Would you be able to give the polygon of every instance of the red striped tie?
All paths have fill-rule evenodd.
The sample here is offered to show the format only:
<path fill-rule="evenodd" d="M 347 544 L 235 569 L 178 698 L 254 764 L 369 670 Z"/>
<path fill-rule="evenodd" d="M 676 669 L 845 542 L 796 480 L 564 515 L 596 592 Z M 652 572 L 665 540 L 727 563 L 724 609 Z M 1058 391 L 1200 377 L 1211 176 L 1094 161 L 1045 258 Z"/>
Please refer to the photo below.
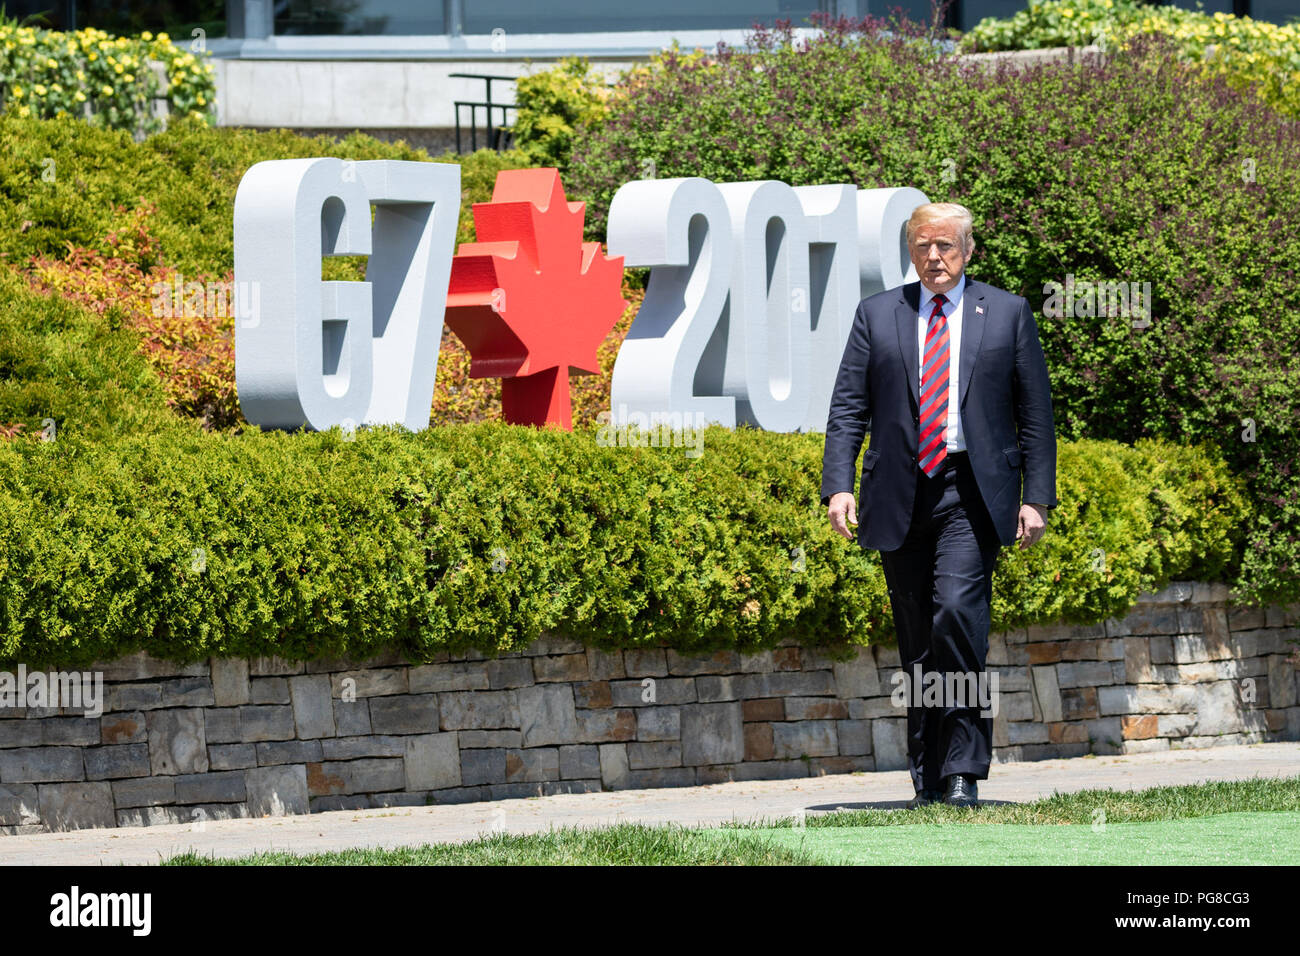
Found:
<path fill-rule="evenodd" d="M 946 456 L 946 443 L 949 373 L 949 335 L 947 322 L 942 309 L 947 300 L 941 293 L 934 297 L 934 307 L 928 322 L 923 361 L 920 407 L 921 424 L 918 461 L 927 476 L 933 477 L 940 471 Z"/>

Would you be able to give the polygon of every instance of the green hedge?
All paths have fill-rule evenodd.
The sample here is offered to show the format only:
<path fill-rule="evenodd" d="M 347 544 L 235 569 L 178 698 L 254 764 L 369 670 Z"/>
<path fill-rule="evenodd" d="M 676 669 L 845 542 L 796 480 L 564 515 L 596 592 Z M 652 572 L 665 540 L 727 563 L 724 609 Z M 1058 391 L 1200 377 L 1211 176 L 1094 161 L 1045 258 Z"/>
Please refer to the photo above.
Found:
<path fill-rule="evenodd" d="M 680 650 L 761 649 L 789 636 L 836 653 L 892 635 L 879 557 L 831 533 L 818 495 L 823 436 L 709 429 L 701 457 L 688 457 L 682 448 L 611 446 L 592 428 L 568 433 L 494 424 L 444 427 L 413 434 L 387 428 L 356 433 L 201 435 L 175 428 L 102 442 L 81 440 L 73 428 L 54 442 L 20 440 L 0 445 L 0 658 L 36 666 L 80 666 L 139 650 L 181 661 L 211 655 L 362 656 L 396 648 L 415 661 L 441 650 L 517 651 L 546 630 L 609 649 L 667 642 Z M 995 580 L 993 627 L 1000 630 L 1053 619 L 1087 622 L 1125 613 L 1140 592 L 1161 588 L 1172 578 L 1220 578 L 1238 559 L 1248 504 L 1240 487 L 1208 452 L 1160 443 L 1079 442 L 1060 445 L 1059 506 L 1048 536 L 1032 550 L 1003 549 Z"/>
<path fill-rule="evenodd" d="M 232 210 L 239 181 L 250 166 L 264 160 L 325 156 L 356 160 L 385 159 L 456 162 L 462 165 L 462 200 L 458 241 L 472 240 L 472 202 L 489 200 L 497 170 L 533 165 L 522 152 L 497 153 L 486 149 L 464 157 L 448 154 L 435 157 L 402 142 L 387 143 L 357 132 L 338 140 L 327 136 L 307 137 L 286 130 L 262 131 L 212 127 L 193 119 L 175 122 L 167 130 L 136 144 L 125 132 L 95 128 L 76 119 L 26 120 L 3 113 L 0 117 L 0 256 L 14 262 L 36 253 L 60 256 L 70 244 L 105 251 L 104 236 L 131 224 L 131 210 L 151 203 L 158 208 L 148 222 L 169 263 L 189 275 L 223 275 L 233 268 Z M 358 262 L 328 259 L 326 279 L 360 278 Z M 44 175 L 53 159 L 53 181 Z"/>

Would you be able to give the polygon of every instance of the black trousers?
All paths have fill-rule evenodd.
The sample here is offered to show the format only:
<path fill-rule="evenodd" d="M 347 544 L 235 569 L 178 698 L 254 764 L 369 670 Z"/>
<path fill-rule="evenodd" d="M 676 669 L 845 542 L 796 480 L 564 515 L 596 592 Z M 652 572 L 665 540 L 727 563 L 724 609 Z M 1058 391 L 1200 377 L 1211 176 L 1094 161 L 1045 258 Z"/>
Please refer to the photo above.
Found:
<path fill-rule="evenodd" d="M 916 494 L 909 532 L 899 549 L 880 552 L 896 628 L 901 668 L 911 682 L 915 673 L 975 674 L 982 683 L 987 658 L 993 571 L 1001 544 L 978 489 L 966 453 L 949 453 L 942 471 L 931 478 L 918 469 Z M 978 698 L 945 694 L 938 706 L 917 706 L 910 691 L 907 698 L 907 732 L 909 768 L 915 789 L 943 789 L 943 777 L 960 773 L 986 780 L 991 760 L 992 718 L 980 716 Z"/>

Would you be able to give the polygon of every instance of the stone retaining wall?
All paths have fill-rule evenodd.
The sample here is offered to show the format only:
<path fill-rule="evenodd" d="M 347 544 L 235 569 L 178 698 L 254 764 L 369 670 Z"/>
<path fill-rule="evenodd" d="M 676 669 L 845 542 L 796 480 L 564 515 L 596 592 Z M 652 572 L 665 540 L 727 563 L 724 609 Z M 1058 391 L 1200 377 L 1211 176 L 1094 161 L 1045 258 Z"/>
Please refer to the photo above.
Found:
<path fill-rule="evenodd" d="M 603 652 L 553 638 L 493 660 L 473 652 L 414 667 L 393 658 L 360 663 L 217 660 L 182 666 L 139 655 L 103 665 L 105 712 L 98 718 L 55 708 L 0 709 L 0 829 L 6 833 L 203 821 L 230 817 L 483 800 L 608 789 L 684 786 L 743 779 L 768 779 L 905 768 L 904 713 L 890 701 L 898 651 L 877 646 L 844 663 L 790 643 L 760 653 L 688 656 L 663 648 Z M 1295 656 L 1300 607 L 1227 611 L 1223 587 L 1185 582 L 1144 598 L 1125 618 L 1090 626 L 1044 626 L 992 635 L 988 666 L 999 674 L 999 711 L 994 720 L 994 762 L 1300 739 Z"/>

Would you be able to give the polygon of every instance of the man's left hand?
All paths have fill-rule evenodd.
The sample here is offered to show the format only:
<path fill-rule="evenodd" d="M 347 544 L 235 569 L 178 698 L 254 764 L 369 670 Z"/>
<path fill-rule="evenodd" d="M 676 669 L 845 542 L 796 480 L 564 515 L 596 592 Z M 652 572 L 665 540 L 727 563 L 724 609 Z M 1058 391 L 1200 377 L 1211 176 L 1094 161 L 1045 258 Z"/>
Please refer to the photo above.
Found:
<path fill-rule="evenodd" d="M 1021 550 L 1028 548 L 1037 542 L 1045 532 L 1046 522 L 1046 508 L 1042 505 L 1026 503 L 1020 507 L 1018 519 L 1017 541 Z"/>

